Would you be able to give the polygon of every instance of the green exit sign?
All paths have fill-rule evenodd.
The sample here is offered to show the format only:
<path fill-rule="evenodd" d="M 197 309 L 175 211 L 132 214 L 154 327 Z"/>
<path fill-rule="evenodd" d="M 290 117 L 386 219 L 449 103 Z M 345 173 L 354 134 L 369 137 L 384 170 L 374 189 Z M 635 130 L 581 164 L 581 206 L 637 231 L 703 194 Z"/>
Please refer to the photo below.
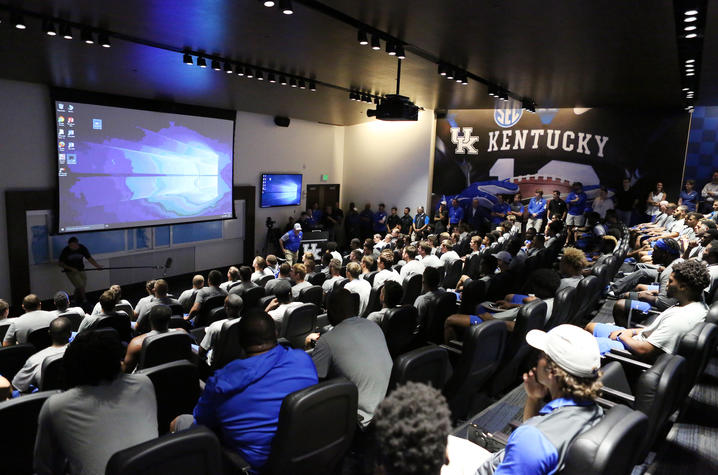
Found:
<path fill-rule="evenodd" d="M 321 181 L 325 182 L 328 181 L 329 178 L 328 174 L 322 174 L 321 177 Z"/>

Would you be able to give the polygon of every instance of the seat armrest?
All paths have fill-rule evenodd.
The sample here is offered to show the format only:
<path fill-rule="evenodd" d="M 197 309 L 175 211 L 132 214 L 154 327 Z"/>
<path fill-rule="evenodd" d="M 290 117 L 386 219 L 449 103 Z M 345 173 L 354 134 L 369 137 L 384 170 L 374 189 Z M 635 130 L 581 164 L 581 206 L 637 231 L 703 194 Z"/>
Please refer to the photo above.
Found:
<path fill-rule="evenodd" d="M 627 350 L 614 348 L 610 348 L 610 353 L 628 358 L 631 358 L 632 354 Z"/>
<path fill-rule="evenodd" d="M 277 343 L 280 345 L 287 347 L 291 347 L 291 344 L 289 340 L 284 337 L 281 337 L 277 339 Z"/>
<path fill-rule="evenodd" d="M 633 395 L 627 394 L 617 390 L 605 386 L 601 388 L 601 392 L 603 399 L 607 399 L 614 402 L 624 404 L 630 407 L 632 407 L 635 401 L 635 397 Z"/>
<path fill-rule="evenodd" d="M 225 475 L 246 474 L 251 474 L 251 466 L 236 452 L 226 448 L 222 448 L 222 457 L 223 471 Z"/>
<path fill-rule="evenodd" d="M 450 352 L 451 353 L 458 355 L 462 355 L 462 351 L 452 346 L 445 345 L 441 344 L 443 345 L 439 345 L 439 347 L 443 348 Z"/>
<path fill-rule="evenodd" d="M 629 365 L 633 367 L 641 370 L 645 370 L 651 368 L 650 364 L 634 359 L 633 355 L 628 352 L 624 352 L 623 350 L 615 350 L 618 352 L 614 353 L 614 349 L 612 349 L 611 352 L 605 354 L 604 357 L 605 360 L 613 361 L 617 361 L 623 365 Z M 625 356 L 624 353 L 627 353 L 631 356 Z"/>
<path fill-rule="evenodd" d="M 460 351 L 464 350 L 463 349 L 463 342 L 458 340 L 450 340 L 448 344 L 450 346 Z"/>
<path fill-rule="evenodd" d="M 601 397 L 596 397 L 595 402 L 601 407 L 608 410 L 616 406 L 618 404 L 617 403 Z"/>

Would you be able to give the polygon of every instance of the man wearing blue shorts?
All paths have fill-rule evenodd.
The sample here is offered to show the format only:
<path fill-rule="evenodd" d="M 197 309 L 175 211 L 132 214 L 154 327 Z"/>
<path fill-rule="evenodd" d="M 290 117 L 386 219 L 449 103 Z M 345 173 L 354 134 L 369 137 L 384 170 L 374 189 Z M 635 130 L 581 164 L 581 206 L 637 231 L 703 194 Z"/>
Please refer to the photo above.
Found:
<path fill-rule="evenodd" d="M 709 273 L 704 264 L 698 261 L 692 260 L 675 263 L 667 287 L 667 297 L 676 299 L 678 304 L 665 310 L 649 325 L 644 328 L 634 328 L 628 329 L 615 325 L 600 323 L 590 323 L 584 328 L 597 338 L 601 355 L 615 348 L 629 351 L 643 360 L 652 361 L 663 352 L 673 354 L 677 348 L 682 337 L 699 323 L 704 321 L 708 309 L 702 298 L 703 289 L 709 285 L 710 281 Z"/>

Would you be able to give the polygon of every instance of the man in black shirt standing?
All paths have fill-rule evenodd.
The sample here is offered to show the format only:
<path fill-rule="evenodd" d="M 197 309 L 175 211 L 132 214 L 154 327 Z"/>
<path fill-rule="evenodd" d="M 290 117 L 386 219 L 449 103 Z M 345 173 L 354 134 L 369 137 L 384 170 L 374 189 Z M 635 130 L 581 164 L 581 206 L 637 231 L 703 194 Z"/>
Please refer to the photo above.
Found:
<path fill-rule="evenodd" d="M 631 186 L 631 180 L 628 178 L 623 178 L 622 185 L 615 193 L 615 206 L 616 214 L 622 222 L 629 226 L 631 221 L 632 213 L 633 208 L 637 206 L 637 199 L 635 194 L 635 190 Z"/>
<path fill-rule="evenodd" d="M 400 225 L 401 219 L 398 215 L 397 212 L 397 206 L 396 208 L 395 206 L 391 208 L 391 214 L 387 217 L 387 221 L 386 221 L 389 231 L 389 232 L 393 231 L 396 226 Z"/>
<path fill-rule="evenodd" d="M 87 278 L 84 269 L 84 259 L 86 259 L 97 269 L 104 268 L 94 260 L 88 250 L 84 245 L 80 244 L 77 238 L 73 236 L 68 240 L 68 244 L 62 251 L 59 257 L 59 264 L 64 270 L 68 278 L 75 288 L 75 302 L 81 304 L 86 302 L 85 291 Z"/>
<path fill-rule="evenodd" d="M 413 218 L 410 214 L 410 207 L 405 207 L 403 211 L 403 215 L 400 219 L 401 233 L 405 235 L 410 235 L 412 227 L 413 222 Z"/>
<path fill-rule="evenodd" d="M 558 216 L 559 221 L 565 221 L 566 216 L 567 212 L 567 205 L 565 201 L 560 198 L 560 190 L 554 190 L 552 200 L 548 203 L 549 217 L 549 222 L 553 216 Z"/>

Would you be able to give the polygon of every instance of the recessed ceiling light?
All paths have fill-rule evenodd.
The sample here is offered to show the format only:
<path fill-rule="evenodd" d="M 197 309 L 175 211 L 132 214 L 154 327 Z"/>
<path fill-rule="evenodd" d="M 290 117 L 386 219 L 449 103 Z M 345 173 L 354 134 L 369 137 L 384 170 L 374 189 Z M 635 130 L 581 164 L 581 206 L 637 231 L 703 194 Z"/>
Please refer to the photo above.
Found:
<path fill-rule="evenodd" d="M 255 78 L 259 81 L 263 81 L 264 79 L 263 73 L 261 70 L 257 70 L 255 76 Z"/>
<path fill-rule="evenodd" d="M 264 6 L 267 7 L 273 7 L 275 5 L 275 1 L 273 0 L 265 0 L 263 3 Z"/>
<path fill-rule="evenodd" d="M 692 31 L 696 29 L 697 27 L 694 25 L 689 25 L 684 28 L 684 31 Z"/>
<path fill-rule="evenodd" d="M 297 87 L 297 82 L 295 78 L 291 78 L 289 83 L 290 85 L 290 87 L 295 88 Z"/>
<path fill-rule="evenodd" d="M 16 29 L 19 29 L 23 30 L 27 27 L 22 16 L 19 14 L 13 14 L 12 17 L 11 23 L 14 25 Z"/>
<path fill-rule="evenodd" d="M 682 91 L 689 91 L 689 88 L 685 87 L 687 88 L 683 88 Z"/>
<path fill-rule="evenodd" d="M 290 15 L 294 13 L 291 0 L 280 0 L 279 5 L 281 12 L 286 15 Z"/>
<path fill-rule="evenodd" d="M 693 16 L 698 14 L 698 11 L 696 10 L 688 10 L 684 12 L 684 15 L 689 16 Z"/>
<path fill-rule="evenodd" d="M 698 19 L 694 16 L 691 16 L 684 18 L 684 22 L 686 22 L 688 23 L 696 21 Z"/>
<path fill-rule="evenodd" d="M 245 69 L 245 76 L 250 79 L 254 77 L 254 74 L 253 69 L 248 67 L 248 68 Z"/>
<path fill-rule="evenodd" d="M 689 33 L 691 34 L 687 34 L 685 37 L 688 39 L 697 37 L 697 34 L 695 33 Z"/>
<path fill-rule="evenodd" d="M 688 59 L 684 62 L 688 63 L 692 63 L 695 62 L 695 59 Z"/>
<path fill-rule="evenodd" d="M 696 74 L 693 72 L 688 72 L 687 71 L 686 76 L 693 76 Z"/>
<path fill-rule="evenodd" d="M 279 81 L 280 85 L 286 86 L 288 83 L 287 78 L 283 75 L 281 75 Z"/>

